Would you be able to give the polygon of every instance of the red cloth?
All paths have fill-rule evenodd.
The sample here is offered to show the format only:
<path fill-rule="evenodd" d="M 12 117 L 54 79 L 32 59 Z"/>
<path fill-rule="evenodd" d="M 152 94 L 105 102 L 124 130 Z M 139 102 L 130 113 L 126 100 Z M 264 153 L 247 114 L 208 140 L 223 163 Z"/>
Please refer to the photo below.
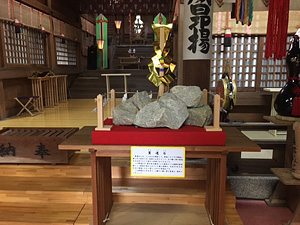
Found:
<path fill-rule="evenodd" d="M 265 57 L 266 59 L 270 58 L 274 53 L 274 59 L 281 59 L 286 56 L 286 51 L 287 33 L 288 29 L 289 11 L 290 0 L 270 0 L 269 7 L 268 23 L 266 41 L 266 46 Z"/>
<path fill-rule="evenodd" d="M 132 126 L 119 126 L 113 125 L 112 130 L 110 131 L 93 131 L 92 136 L 92 143 L 95 145 L 128 145 L 135 146 L 133 145 L 146 146 L 195 146 L 199 145 L 220 146 L 225 145 L 226 133 L 222 131 L 220 132 L 206 132 L 204 128 L 193 126 L 184 126 L 178 130 L 174 130 L 167 128 L 139 128 Z M 113 120 L 106 120 L 104 124 L 107 125 L 111 125 Z"/>

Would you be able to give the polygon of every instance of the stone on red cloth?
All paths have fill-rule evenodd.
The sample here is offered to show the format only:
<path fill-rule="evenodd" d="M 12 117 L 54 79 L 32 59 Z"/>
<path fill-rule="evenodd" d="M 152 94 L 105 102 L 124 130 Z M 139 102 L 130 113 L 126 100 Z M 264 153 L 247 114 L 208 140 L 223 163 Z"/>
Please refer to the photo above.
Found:
<path fill-rule="evenodd" d="M 199 145 L 202 146 L 206 145 L 213 146 L 221 146 L 225 145 L 226 133 L 222 131 L 220 132 L 206 132 L 204 128 L 200 127 L 186 125 L 177 130 L 174 130 L 166 128 L 153 128 L 149 129 L 145 128 L 139 128 L 132 126 L 118 126 L 114 125 L 111 131 L 93 131 L 92 136 L 92 141 L 94 145 L 128 145 L 135 146 L 133 145 L 152 146 L 195 146 Z M 107 125 L 111 125 L 113 120 L 107 119 L 104 124 Z"/>

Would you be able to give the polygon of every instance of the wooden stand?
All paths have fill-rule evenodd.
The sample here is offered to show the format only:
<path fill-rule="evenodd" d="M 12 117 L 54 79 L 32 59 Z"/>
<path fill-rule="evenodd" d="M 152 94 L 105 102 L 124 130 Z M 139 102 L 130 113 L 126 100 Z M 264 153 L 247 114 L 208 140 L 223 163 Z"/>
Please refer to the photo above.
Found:
<path fill-rule="evenodd" d="M 111 91 L 110 107 L 110 116 L 108 117 L 113 118 L 113 110 L 115 109 L 116 105 L 115 95 L 115 91 L 113 88 Z"/>
<path fill-rule="evenodd" d="M 41 111 L 43 111 L 44 107 L 54 107 L 54 95 L 52 81 L 50 77 L 28 77 L 28 79 L 31 79 L 32 85 L 32 90 L 33 96 L 37 96 L 41 97 L 37 100 L 36 104 L 37 108 Z"/>
<path fill-rule="evenodd" d="M 58 105 L 58 103 L 63 102 L 67 102 L 67 75 L 54 75 L 56 76 L 40 77 L 28 77 L 28 79 L 30 79 L 32 83 L 32 92 L 33 96 L 39 96 L 39 98 L 36 102 L 36 104 L 37 108 L 41 111 L 43 111 L 44 106 L 47 107 L 54 107 L 54 105 Z"/>
<path fill-rule="evenodd" d="M 226 146 L 185 146 L 185 153 L 187 158 L 208 158 L 207 175 L 206 196 L 205 205 L 209 216 L 213 224 L 218 225 L 225 225 L 225 191 L 227 170 L 226 165 L 227 155 L 229 152 L 254 151 L 260 151 L 260 147 L 246 137 L 236 128 L 224 128 L 226 135 Z M 92 182 L 93 204 L 93 225 L 104 225 L 113 204 L 111 188 L 112 181 L 111 174 L 111 157 L 124 157 L 129 158 L 131 154 L 131 145 L 92 145 L 89 140 L 93 129 L 92 127 L 84 127 L 59 146 L 60 150 L 69 149 L 90 149 L 92 160 Z M 160 224 L 157 218 L 153 218 L 153 224 Z M 130 218 L 130 214 L 126 214 L 126 218 Z M 152 182 L 156 182 L 154 178 Z"/>
<path fill-rule="evenodd" d="M 105 76 L 106 78 L 106 85 L 107 95 L 107 99 L 111 98 L 110 97 L 109 95 L 110 93 L 110 77 L 114 77 L 123 76 L 124 80 L 124 92 L 114 92 L 117 93 L 127 93 L 127 77 L 132 75 L 130 74 L 132 73 L 120 73 L 116 74 L 101 74 L 101 76 Z"/>
<path fill-rule="evenodd" d="M 54 94 L 55 102 L 56 104 L 60 103 L 64 103 L 67 102 L 67 75 L 56 75 L 51 77 L 53 77 L 54 87 L 53 85 L 54 90 Z"/>
<path fill-rule="evenodd" d="M 292 168 L 292 174 L 296 179 L 300 179 L 300 121 L 298 120 L 294 123 L 293 127 L 295 134 L 295 145 L 296 147 L 293 161 Z"/>
<path fill-rule="evenodd" d="M 298 189 L 299 192 L 300 188 L 300 180 L 296 179 L 292 176 L 292 172 L 290 168 L 272 168 L 271 170 L 279 179 L 281 183 L 280 184 L 282 185 L 277 185 L 277 186 L 271 198 L 271 202 L 274 202 L 280 205 L 284 204 L 286 200 L 287 196 L 287 187 L 294 186 Z M 285 225 L 299 225 L 300 223 L 300 201 L 298 201 L 294 210 L 293 209 L 294 213 L 292 219 Z"/>
<path fill-rule="evenodd" d="M 213 126 L 205 126 L 206 131 L 222 131 L 222 128 L 220 128 L 220 100 L 220 96 L 216 94 L 215 96 L 214 94 L 214 109 L 213 116 L 214 114 L 213 122 Z M 207 97 L 205 101 L 207 104 Z M 207 90 L 206 92 L 206 96 L 207 96 Z"/>
<path fill-rule="evenodd" d="M 100 93 L 97 97 L 96 102 L 97 100 L 97 128 L 96 126 L 95 130 L 111 130 L 112 126 L 113 125 L 104 125 L 104 113 L 103 106 L 104 108 L 103 103 L 103 97 Z"/>

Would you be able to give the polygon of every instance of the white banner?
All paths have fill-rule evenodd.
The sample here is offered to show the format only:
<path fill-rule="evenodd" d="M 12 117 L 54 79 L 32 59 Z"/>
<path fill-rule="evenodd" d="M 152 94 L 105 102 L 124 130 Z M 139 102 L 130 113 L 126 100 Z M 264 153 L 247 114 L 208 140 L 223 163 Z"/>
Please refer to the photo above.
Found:
<path fill-rule="evenodd" d="M 185 177 L 185 147 L 155 147 L 149 146 L 145 147 L 137 146 L 138 147 L 133 146 L 131 149 L 131 176 L 157 177 Z"/>
<path fill-rule="evenodd" d="M 212 29 L 212 22 L 213 16 L 212 0 L 184 0 L 184 11 L 183 34 L 183 60 L 207 59 L 211 59 L 211 51 Z"/>

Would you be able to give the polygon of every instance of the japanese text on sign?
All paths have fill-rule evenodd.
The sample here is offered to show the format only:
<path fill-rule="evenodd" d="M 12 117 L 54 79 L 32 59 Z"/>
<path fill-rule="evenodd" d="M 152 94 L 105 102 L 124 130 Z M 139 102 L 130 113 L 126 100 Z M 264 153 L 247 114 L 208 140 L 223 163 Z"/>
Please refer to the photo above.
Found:
<path fill-rule="evenodd" d="M 185 177 L 185 147 L 154 147 L 148 146 L 146 147 L 131 147 L 131 176 L 143 176 L 164 177 Z"/>
<path fill-rule="evenodd" d="M 185 6 L 185 10 L 184 33 L 184 59 L 210 59 L 210 52 L 211 44 L 210 44 L 212 24 L 212 7 L 211 0 L 188 0 Z"/>

